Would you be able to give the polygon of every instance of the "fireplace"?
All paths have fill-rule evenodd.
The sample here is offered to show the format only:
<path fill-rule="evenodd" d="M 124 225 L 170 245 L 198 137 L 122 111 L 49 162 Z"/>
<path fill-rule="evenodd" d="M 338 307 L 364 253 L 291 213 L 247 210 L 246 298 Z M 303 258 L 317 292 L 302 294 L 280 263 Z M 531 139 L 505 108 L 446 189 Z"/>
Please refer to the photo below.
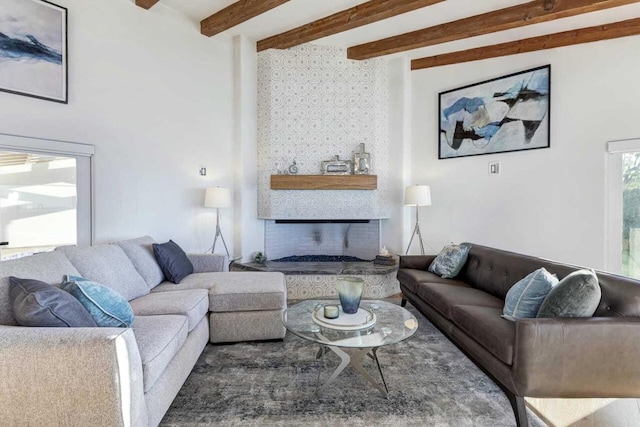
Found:
<path fill-rule="evenodd" d="M 286 279 L 288 298 L 294 300 L 323 297 L 337 297 L 336 279 L 342 275 L 357 276 L 363 278 L 365 285 L 363 296 L 367 298 L 383 298 L 399 293 L 399 285 L 396 279 L 397 266 L 379 265 L 370 261 L 379 253 L 380 239 L 380 220 L 375 219 L 335 220 L 265 220 L 265 253 L 269 260 L 265 263 L 232 263 L 231 271 L 275 271 L 285 273 Z M 297 257 L 295 261 L 273 262 L 286 257 Z M 355 261 L 342 259 L 345 257 L 356 257 Z"/>
<path fill-rule="evenodd" d="M 371 262 L 380 251 L 382 221 L 390 216 L 390 184 L 396 179 L 390 175 L 389 116 L 388 63 L 382 59 L 363 61 L 344 61 L 345 49 L 303 44 L 285 51 L 271 49 L 258 54 L 258 199 L 257 208 L 258 218 L 265 221 L 264 252 L 268 260 L 264 263 L 233 263 L 232 270 L 275 271 L 285 273 L 289 300 L 336 295 L 336 278 L 340 275 L 355 275 L 365 278 L 365 298 L 382 298 L 399 292 L 399 285 L 395 277 L 397 266 L 384 266 Z M 376 176 L 377 189 L 354 188 L 283 189 L 273 188 L 271 176 L 296 161 L 298 176 L 313 180 L 313 176 L 322 173 L 322 162 L 335 158 L 352 159 L 359 150 L 362 142 L 370 154 L 369 173 Z M 368 262 L 317 262 L 272 262 L 290 256 L 355 257 Z M 310 74 L 325 75 L 337 79 L 336 84 L 308 85 Z M 357 91 L 358 96 L 353 96 L 345 88 Z M 292 62 L 292 55 L 301 60 Z"/>
<path fill-rule="evenodd" d="M 271 260 L 299 256 L 337 256 L 358 258 L 353 261 L 371 261 L 379 251 L 380 245 L 380 220 L 266 220 L 265 225 L 265 255 Z M 311 258 L 311 260 L 322 261 L 322 258 Z"/>

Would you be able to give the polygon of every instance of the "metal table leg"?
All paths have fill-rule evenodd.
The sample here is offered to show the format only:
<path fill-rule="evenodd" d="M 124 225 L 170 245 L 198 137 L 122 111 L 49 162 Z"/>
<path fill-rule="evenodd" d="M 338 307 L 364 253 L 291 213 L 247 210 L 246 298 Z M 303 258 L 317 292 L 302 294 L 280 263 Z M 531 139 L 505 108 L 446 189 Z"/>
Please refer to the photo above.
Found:
<path fill-rule="evenodd" d="M 327 381 L 323 385 L 320 389 L 316 388 L 318 394 L 324 391 L 340 374 L 347 366 L 351 366 L 354 370 L 368 382 L 381 392 L 385 398 L 388 398 L 388 390 L 384 376 L 376 353 L 378 347 L 372 348 L 343 348 L 332 346 L 324 346 L 317 352 L 316 359 L 322 358 L 327 348 L 340 357 L 341 362 Z M 375 360 L 377 368 L 382 380 L 384 387 L 374 380 L 362 365 L 363 359 L 368 356 Z M 318 380 L 317 385 L 319 385 L 320 375 L 320 369 L 318 372 Z"/>

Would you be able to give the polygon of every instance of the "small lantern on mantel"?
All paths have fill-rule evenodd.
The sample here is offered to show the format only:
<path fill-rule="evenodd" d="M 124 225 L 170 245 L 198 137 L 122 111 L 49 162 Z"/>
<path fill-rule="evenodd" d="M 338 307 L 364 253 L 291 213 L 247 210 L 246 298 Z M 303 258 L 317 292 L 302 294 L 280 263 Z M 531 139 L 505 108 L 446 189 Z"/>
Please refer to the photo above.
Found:
<path fill-rule="evenodd" d="M 370 172 L 370 153 L 365 152 L 365 144 L 360 142 L 359 147 L 359 152 L 354 153 L 353 159 L 354 169 L 354 174 L 358 174 L 368 175 Z"/>

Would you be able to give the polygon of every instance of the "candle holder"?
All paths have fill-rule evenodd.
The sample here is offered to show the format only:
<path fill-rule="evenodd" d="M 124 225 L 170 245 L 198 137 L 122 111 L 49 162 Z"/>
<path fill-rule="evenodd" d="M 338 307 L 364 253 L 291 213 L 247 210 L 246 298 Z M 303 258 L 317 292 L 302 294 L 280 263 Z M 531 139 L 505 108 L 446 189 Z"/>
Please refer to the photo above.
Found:
<path fill-rule="evenodd" d="M 326 305 L 328 306 L 324 306 L 324 317 L 328 319 L 335 319 L 339 317 L 339 307 L 334 305 Z"/>

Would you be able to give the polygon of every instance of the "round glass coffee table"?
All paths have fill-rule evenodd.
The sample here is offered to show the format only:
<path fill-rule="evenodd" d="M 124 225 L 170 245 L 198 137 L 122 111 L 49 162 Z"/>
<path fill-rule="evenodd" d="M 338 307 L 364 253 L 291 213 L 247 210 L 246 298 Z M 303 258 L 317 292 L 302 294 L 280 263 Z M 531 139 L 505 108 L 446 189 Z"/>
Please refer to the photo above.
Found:
<path fill-rule="evenodd" d="M 410 337 L 414 334 L 418 326 L 417 319 L 409 311 L 395 304 L 376 300 L 363 300 L 360 304 L 360 308 L 375 314 L 375 324 L 362 329 L 348 330 L 339 326 L 334 327 L 325 325 L 322 318 L 313 318 L 314 312 L 322 314 L 322 307 L 326 305 L 340 305 L 339 300 L 307 300 L 287 308 L 283 314 L 283 323 L 287 330 L 304 339 L 321 345 L 315 359 L 321 359 L 329 350 L 341 357 L 341 362 L 327 381 L 320 388 L 320 370 L 318 370 L 317 393 L 321 393 L 335 380 L 346 367 L 350 366 L 368 382 L 381 392 L 384 396 L 388 398 L 388 390 L 380 364 L 377 357 L 377 351 L 380 347 L 397 343 Z M 365 357 L 369 357 L 374 360 L 382 381 L 382 386 L 361 366 Z"/>

